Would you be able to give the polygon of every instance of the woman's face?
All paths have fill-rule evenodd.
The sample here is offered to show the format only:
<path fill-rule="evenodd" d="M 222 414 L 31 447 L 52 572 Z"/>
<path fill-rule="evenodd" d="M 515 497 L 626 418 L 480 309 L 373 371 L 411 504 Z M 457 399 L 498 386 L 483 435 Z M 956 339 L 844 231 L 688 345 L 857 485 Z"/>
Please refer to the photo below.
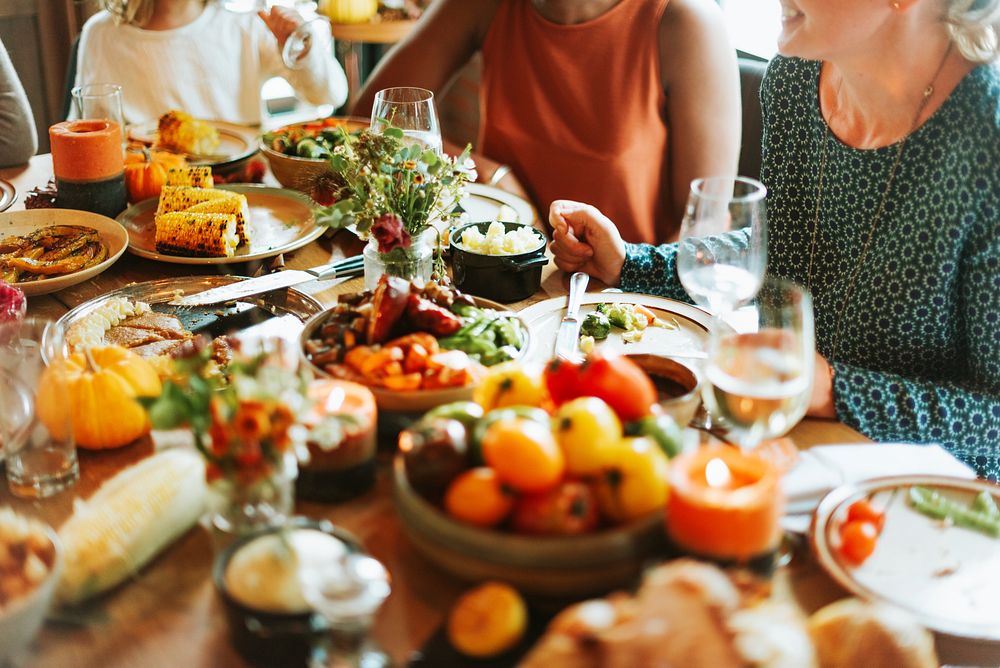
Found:
<path fill-rule="evenodd" d="M 893 11 L 890 0 L 781 0 L 782 10 L 782 30 L 778 40 L 778 49 L 782 55 L 799 57 L 814 60 L 831 60 L 837 56 L 865 50 L 866 45 Z"/>

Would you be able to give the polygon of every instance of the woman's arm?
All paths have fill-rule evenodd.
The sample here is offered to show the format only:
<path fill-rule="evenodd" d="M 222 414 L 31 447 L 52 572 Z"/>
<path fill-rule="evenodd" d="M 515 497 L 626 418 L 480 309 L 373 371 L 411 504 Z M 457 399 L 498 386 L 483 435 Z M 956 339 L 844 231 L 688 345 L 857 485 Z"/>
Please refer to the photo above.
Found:
<path fill-rule="evenodd" d="M 741 115 L 739 72 L 735 51 L 729 40 L 721 11 L 713 0 L 671 0 L 664 13 L 660 29 L 661 78 L 667 97 L 667 119 L 670 129 L 668 158 L 670 173 L 668 216 L 658 231 L 659 238 L 667 240 L 667 230 L 677 230 L 682 217 L 692 179 L 713 175 L 736 175 L 740 151 Z"/>
<path fill-rule="evenodd" d="M 27 162 L 37 152 L 37 137 L 30 107 L 25 92 L 4 46 L 0 41 L 0 167 L 22 164 Z"/>
<path fill-rule="evenodd" d="M 1000 475 L 1000 303 L 1000 223 L 983 215 L 975 223 L 966 242 L 966 253 L 960 269 L 962 279 L 958 297 L 964 333 L 968 377 L 961 382 L 941 382 L 911 378 L 834 362 L 834 398 L 838 419 L 877 440 L 903 440 L 940 443 L 975 469 L 978 475 L 997 480 Z"/>
<path fill-rule="evenodd" d="M 351 114 L 365 116 L 370 114 L 376 92 L 385 88 L 400 86 L 414 86 L 428 89 L 439 95 L 459 70 L 480 48 L 500 0 L 436 0 L 429 7 L 411 34 L 391 50 L 378 66 L 366 84 L 352 110 Z"/>

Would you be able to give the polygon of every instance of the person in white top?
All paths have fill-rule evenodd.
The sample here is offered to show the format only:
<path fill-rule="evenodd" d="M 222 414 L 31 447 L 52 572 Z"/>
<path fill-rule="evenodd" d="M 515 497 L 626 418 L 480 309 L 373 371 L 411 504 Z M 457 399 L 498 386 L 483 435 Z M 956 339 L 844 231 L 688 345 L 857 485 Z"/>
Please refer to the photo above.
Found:
<path fill-rule="evenodd" d="M 332 54 L 331 38 L 314 35 L 313 47 L 296 70 L 285 67 L 280 48 L 303 19 L 296 11 L 278 6 L 267 12 L 231 12 L 208 0 L 100 0 L 105 9 L 86 22 L 80 37 L 75 84 L 112 83 L 122 85 L 125 122 L 130 124 L 155 120 L 171 109 L 180 109 L 197 118 L 253 125 L 261 123 L 261 86 L 272 76 L 283 76 L 304 100 L 314 105 L 331 104 L 338 108 L 347 99 L 348 87 L 345 73 Z"/>

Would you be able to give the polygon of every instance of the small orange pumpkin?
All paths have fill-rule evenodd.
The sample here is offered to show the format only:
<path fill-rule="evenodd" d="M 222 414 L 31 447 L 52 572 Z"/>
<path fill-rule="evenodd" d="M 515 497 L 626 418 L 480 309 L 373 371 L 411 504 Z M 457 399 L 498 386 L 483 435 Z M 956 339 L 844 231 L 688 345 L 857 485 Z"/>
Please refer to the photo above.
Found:
<path fill-rule="evenodd" d="M 72 417 L 72 428 L 78 447 L 89 449 L 103 449 L 119 447 L 130 443 L 147 432 L 151 426 L 145 410 L 135 399 L 139 396 L 159 396 L 162 384 L 151 363 L 119 345 L 92 348 L 52 362 L 45 370 L 39 382 L 37 408 L 40 419 L 57 438 L 64 437 L 65 411 L 69 410 Z M 63 386 L 69 389 L 69 407 L 60 401 L 56 389 Z"/>
<path fill-rule="evenodd" d="M 144 147 L 141 151 L 133 151 L 126 154 L 125 163 L 125 179 L 129 202 L 134 203 L 152 197 L 158 197 L 166 180 L 167 171 L 172 168 L 181 168 L 187 166 L 187 162 L 183 156 L 166 151 L 158 150 L 151 150 Z"/>

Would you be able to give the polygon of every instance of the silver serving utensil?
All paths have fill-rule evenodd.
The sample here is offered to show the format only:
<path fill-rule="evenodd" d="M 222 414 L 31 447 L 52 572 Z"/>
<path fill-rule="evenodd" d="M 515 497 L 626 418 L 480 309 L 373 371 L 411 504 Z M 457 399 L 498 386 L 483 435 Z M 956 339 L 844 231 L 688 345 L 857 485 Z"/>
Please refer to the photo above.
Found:
<path fill-rule="evenodd" d="M 576 272 L 570 277 L 569 293 L 567 299 L 567 307 L 565 316 L 561 320 L 557 334 L 554 351 L 556 356 L 569 360 L 575 360 L 579 359 L 578 346 L 579 332 L 581 324 L 579 317 L 579 309 L 589 281 L 589 276 L 582 272 Z"/>

